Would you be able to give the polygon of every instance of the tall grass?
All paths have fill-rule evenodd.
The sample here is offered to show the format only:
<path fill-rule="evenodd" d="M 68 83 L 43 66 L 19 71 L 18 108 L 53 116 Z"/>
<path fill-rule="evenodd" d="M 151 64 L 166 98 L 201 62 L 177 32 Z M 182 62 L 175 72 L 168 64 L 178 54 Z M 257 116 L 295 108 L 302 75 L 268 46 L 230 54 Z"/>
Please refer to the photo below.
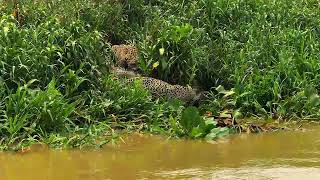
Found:
<path fill-rule="evenodd" d="M 268 115 L 276 113 L 285 118 L 294 116 L 301 117 L 318 117 L 318 94 L 319 84 L 318 75 L 319 57 L 317 53 L 319 48 L 318 31 L 319 22 L 317 18 L 319 13 L 317 1 L 294 1 L 290 4 L 285 1 L 258 1 L 254 0 L 244 1 L 240 0 L 224 1 L 215 1 L 203 0 L 198 3 L 191 1 L 177 1 L 173 2 L 165 1 L 160 5 L 152 6 L 146 2 L 144 6 L 159 9 L 147 15 L 150 20 L 146 21 L 140 32 L 143 36 L 139 41 L 142 51 L 142 67 L 151 70 L 154 63 L 160 62 L 156 74 L 162 79 L 182 84 L 198 82 L 203 88 L 208 90 L 221 85 L 228 89 L 234 88 L 234 108 L 239 110 L 246 114 L 255 114 Z M 159 53 L 159 48 L 164 48 L 164 55 Z M 313 93 L 312 99 L 307 95 L 306 91 Z"/>
<path fill-rule="evenodd" d="M 175 1 L 163 0 L 110 0 L 34 1 L 19 1 L 18 7 L 19 18 L 12 16 L 14 9 L 12 2 L 2 2 L 0 6 L 0 108 L 1 114 L 0 143 L 3 150 L 15 145 L 26 145 L 36 142 L 45 142 L 54 146 L 82 146 L 88 144 L 96 144 L 97 136 L 105 135 L 111 139 L 116 137 L 114 129 L 139 130 L 164 133 L 174 136 L 181 136 L 214 138 L 228 131 L 215 131 L 215 124 L 210 124 L 208 119 L 201 117 L 203 112 L 210 111 L 217 116 L 224 109 L 233 110 L 235 117 L 256 115 L 266 118 L 274 117 L 287 118 L 293 117 L 318 119 L 320 115 L 320 99 L 318 93 L 320 88 L 319 57 L 320 44 L 319 38 L 320 16 L 319 5 L 317 1 L 294 0 L 289 2 L 285 0 L 274 1 L 260 0 L 211 0 L 191 1 L 179 0 Z M 196 86 L 200 89 L 210 91 L 208 100 L 201 104 L 198 111 L 181 102 L 170 101 L 155 99 L 137 84 L 129 85 L 109 74 L 108 70 L 113 61 L 111 44 L 134 43 L 139 49 L 139 66 L 145 75 L 152 76 L 176 84 Z M 185 114 L 192 114 L 197 121 L 192 124 Z"/>

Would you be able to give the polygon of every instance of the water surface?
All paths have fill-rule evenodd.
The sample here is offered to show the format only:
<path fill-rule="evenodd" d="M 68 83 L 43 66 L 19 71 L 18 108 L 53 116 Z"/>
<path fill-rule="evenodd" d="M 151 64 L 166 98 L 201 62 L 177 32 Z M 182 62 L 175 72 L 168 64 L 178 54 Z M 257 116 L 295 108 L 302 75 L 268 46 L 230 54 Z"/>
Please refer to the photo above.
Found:
<path fill-rule="evenodd" d="M 320 179 L 320 127 L 317 126 L 304 131 L 236 135 L 219 141 L 215 143 L 210 143 L 198 141 L 184 140 L 168 140 L 162 137 L 142 135 L 134 135 L 124 138 L 125 143 L 120 143 L 117 147 L 107 146 L 100 150 L 73 150 L 71 151 L 53 150 L 40 146 L 33 147 L 31 152 L 23 154 L 19 153 L 0 153 L 0 180 L 7 180 L 84 180 L 125 179 L 246 179 Z"/>

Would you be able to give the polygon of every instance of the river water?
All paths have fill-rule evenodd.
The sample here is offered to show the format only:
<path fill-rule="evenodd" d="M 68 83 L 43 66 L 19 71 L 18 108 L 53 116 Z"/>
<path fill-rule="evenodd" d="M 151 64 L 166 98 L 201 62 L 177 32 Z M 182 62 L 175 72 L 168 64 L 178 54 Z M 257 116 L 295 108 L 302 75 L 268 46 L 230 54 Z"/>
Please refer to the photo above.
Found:
<path fill-rule="evenodd" d="M 0 153 L 0 180 L 81 180 L 128 179 L 291 179 L 320 179 L 320 127 L 316 126 L 303 131 L 285 131 L 272 133 L 252 134 L 246 134 L 236 135 L 211 143 L 199 141 L 183 140 L 169 140 L 162 137 L 136 134 L 124 138 L 124 143 L 120 143 L 116 146 L 109 145 L 100 150 L 51 150 L 42 146 L 34 146 L 30 152 L 22 154 L 20 153 L 10 153 L 6 152 Z"/>

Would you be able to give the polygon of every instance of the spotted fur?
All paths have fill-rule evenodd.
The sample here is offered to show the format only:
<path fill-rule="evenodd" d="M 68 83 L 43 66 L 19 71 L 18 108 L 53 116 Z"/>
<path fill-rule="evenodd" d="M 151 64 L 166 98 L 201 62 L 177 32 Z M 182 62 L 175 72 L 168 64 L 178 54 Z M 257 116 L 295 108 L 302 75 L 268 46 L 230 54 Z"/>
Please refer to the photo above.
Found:
<path fill-rule="evenodd" d="M 168 83 L 154 78 L 146 77 L 134 77 L 136 78 L 132 78 L 128 79 L 128 82 L 131 83 L 136 80 L 140 80 L 141 82 L 142 87 L 146 89 L 151 92 L 152 95 L 158 97 L 167 97 L 168 99 L 172 99 L 176 98 L 186 102 L 193 101 L 195 96 L 196 96 L 196 92 L 191 88 L 178 85 L 172 85 Z"/>
<path fill-rule="evenodd" d="M 135 77 L 139 77 L 140 75 L 133 71 L 127 70 L 123 68 L 117 67 L 111 67 L 111 68 L 110 72 L 115 75 L 121 77 L 125 77 L 130 78 Z"/>
<path fill-rule="evenodd" d="M 138 50 L 135 46 L 131 45 L 128 45 L 122 44 L 120 45 L 114 45 L 112 46 L 112 50 L 116 57 L 116 62 L 117 66 L 135 71 L 138 70 L 137 59 L 138 61 Z"/>

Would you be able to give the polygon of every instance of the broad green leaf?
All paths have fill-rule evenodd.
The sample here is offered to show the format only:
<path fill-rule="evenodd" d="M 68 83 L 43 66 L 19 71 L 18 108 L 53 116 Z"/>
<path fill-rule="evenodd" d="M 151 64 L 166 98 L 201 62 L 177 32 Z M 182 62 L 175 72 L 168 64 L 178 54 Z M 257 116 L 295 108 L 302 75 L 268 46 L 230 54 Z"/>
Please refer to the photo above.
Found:
<path fill-rule="evenodd" d="M 313 94 L 312 96 L 311 94 L 310 101 L 309 99 L 310 104 L 314 107 L 319 105 L 320 103 L 320 98 L 317 94 Z"/>
<path fill-rule="evenodd" d="M 199 127 L 195 127 L 197 128 L 193 128 L 191 132 L 191 137 L 196 138 L 197 138 L 201 137 L 205 134 L 204 129 L 203 129 Z"/>
<path fill-rule="evenodd" d="M 214 133 L 210 133 L 205 136 L 205 138 L 207 141 L 216 139 L 217 138 L 217 134 L 213 132 Z"/>
<path fill-rule="evenodd" d="M 204 129 L 206 133 L 207 131 L 207 133 L 211 131 L 212 129 L 216 128 L 217 122 L 213 119 L 215 118 L 209 118 L 205 120 L 205 128 Z"/>
<path fill-rule="evenodd" d="M 223 128 L 215 128 L 211 130 L 209 134 L 206 135 L 205 139 L 208 140 L 214 140 L 214 139 L 229 135 L 230 133 L 230 132 L 229 128 L 225 127 Z"/>
<path fill-rule="evenodd" d="M 205 118 L 205 125 L 208 126 L 212 126 L 210 125 L 216 126 L 217 124 L 217 123 L 214 119 L 213 117 L 208 117 L 210 118 Z"/>
<path fill-rule="evenodd" d="M 202 119 L 197 108 L 192 106 L 187 108 L 182 112 L 181 123 L 182 126 L 188 134 L 190 134 L 193 128 L 198 127 L 198 124 L 199 126 Z"/>

